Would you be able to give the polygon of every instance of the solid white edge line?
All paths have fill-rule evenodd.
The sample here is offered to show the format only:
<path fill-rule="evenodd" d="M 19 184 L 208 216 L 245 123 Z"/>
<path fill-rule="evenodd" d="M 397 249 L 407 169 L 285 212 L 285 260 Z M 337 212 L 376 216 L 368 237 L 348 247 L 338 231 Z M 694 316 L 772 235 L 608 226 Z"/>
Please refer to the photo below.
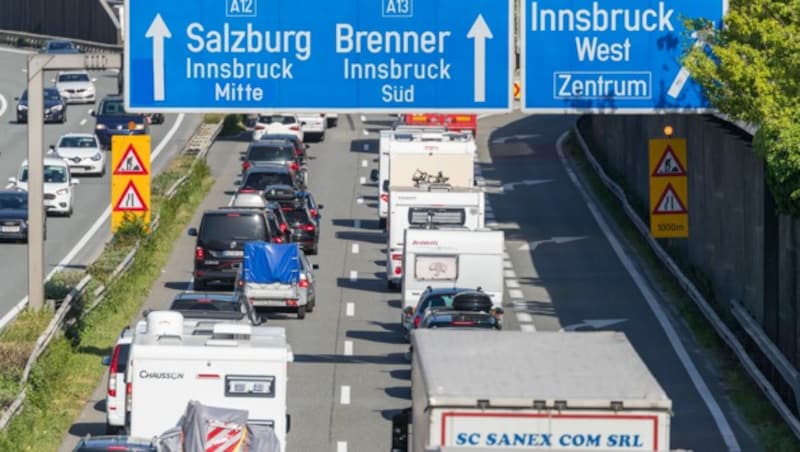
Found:
<path fill-rule="evenodd" d="M 45 277 L 45 283 L 51 279 L 56 272 L 66 267 L 94 236 L 109 218 L 111 214 L 111 206 L 109 205 L 102 213 L 95 222 L 70 251 Z M 155 150 L 151 154 L 151 162 L 153 162 L 163 150 L 178 130 L 186 115 L 180 113 L 172 127 L 159 143 Z M 7 324 L 23 309 L 28 302 L 28 296 L 26 295 L 5 315 L 0 320 L 0 330 L 4 329 Z"/>
<path fill-rule="evenodd" d="M 351 282 L 356 282 L 358 278 L 358 272 L 354 270 L 351 270 L 349 276 Z"/>
<path fill-rule="evenodd" d="M 343 354 L 346 356 L 352 356 L 353 354 L 353 342 L 348 340 L 347 340 L 345 341 L 344 342 L 344 347 Z"/>
<path fill-rule="evenodd" d="M 8 104 L 6 99 L 5 98 L 1 93 L 0 96 L 0 117 L 2 117 L 5 112 L 6 112 Z"/>
<path fill-rule="evenodd" d="M 349 385 L 342 385 L 340 391 L 340 403 L 343 405 L 349 405 L 351 400 L 351 389 Z"/>
<path fill-rule="evenodd" d="M 520 323 L 531 323 L 533 320 L 532 316 L 529 313 L 525 312 L 518 312 L 516 313 L 517 319 Z"/>
<path fill-rule="evenodd" d="M 355 307 L 353 302 L 347 302 L 346 305 L 346 316 L 351 317 L 355 316 L 354 315 Z"/>
<path fill-rule="evenodd" d="M 355 243 L 354 242 L 351 246 L 351 253 L 354 254 L 358 254 L 359 252 L 359 244 Z"/>
<path fill-rule="evenodd" d="M 567 139 L 568 131 L 557 140 L 556 151 L 567 174 L 581 195 L 590 212 L 620 261 L 645 299 L 652 312 L 668 339 L 672 347 L 703 401 L 710 412 L 729 451 L 734 452 L 741 452 L 741 447 L 724 413 L 717 402 L 680 339 L 678 334 L 666 315 L 649 284 L 623 249 L 618 239 L 612 232 L 599 210 L 568 163 L 563 152 L 563 143 Z"/>
<path fill-rule="evenodd" d="M 337 444 L 337 452 L 346 452 L 348 451 L 347 447 L 347 442 L 345 441 L 338 441 Z"/>
<path fill-rule="evenodd" d="M 520 330 L 523 332 L 527 332 L 532 333 L 536 331 L 535 326 L 532 324 L 521 324 L 520 326 Z"/>

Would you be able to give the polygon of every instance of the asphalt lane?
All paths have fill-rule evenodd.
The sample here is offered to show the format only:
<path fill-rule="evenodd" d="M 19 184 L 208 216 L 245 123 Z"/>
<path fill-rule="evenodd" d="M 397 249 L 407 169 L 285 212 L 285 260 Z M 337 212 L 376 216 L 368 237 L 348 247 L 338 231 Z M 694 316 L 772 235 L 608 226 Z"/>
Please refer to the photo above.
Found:
<path fill-rule="evenodd" d="M 79 175 L 80 184 L 76 186 L 74 215 L 70 218 L 47 216 L 48 233 L 45 248 L 45 275 L 58 265 L 110 205 L 110 151 L 106 155 L 107 173 L 105 177 Z M 25 72 L 27 55 L 0 49 L 0 93 L 8 106 L 0 117 L 0 185 L 5 188 L 9 177 L 15 177 L 27 153 L 27 126 L 16 123 L 16 102 L 14 98 L 21 94 L 27 84 L 27 76 Z M 0 318 L 27 296 L 27 248 L 26 244 L 2 243 L 0 247 L 0 284 L 4 289 L 0 299 Z M 95 106 L 88 104 L 74 104 L 67 107 L 67 122 L 63 124 L 45 124 L 44 146 L 53 145 L 62 134 L 70 132 L 93 132 L 94 120 L 88 112 Z M 196 116 L 182 117 L 178 126 L 170 136 L 154 165 L 154 172 L 158 172 L 183 145 L 201 120 Z M 68 267 L 83 268 L 95 258 L 111 235 L 107 221 L 73 258 Z M 116 92 L 116 77 L 112 72 L 95 72 L 98 100 L 104 95 Z M 170 133 L 177 119 L 175 115 L 168 115 L 164 124 L 151 127 L 152 141 L 154 149 Z M 47 74 L 45 84 L 50 85 L 50 73 Z"/>
<path fill-rule="evenodd" d="M 270 314 L 268 323 L 285 327 L 296 358 L 289 368 L 289 408 L 293 427 L 287 438 L 289 451 L 379 451 L 390 449 L 390 419 L 395 412 L 410 405 L 410 369 L 403 356 L 408 348 L 399 330 L 400 294 L 384 289 L 385 235 L 377 229 L 375 186 L 365 183 L 377 157 L 377 130 L 390 124 L 391 118 L 342 116 L 338 128 L 328 130 L 325 142 L 312 144 L 309 178 L 311 192 L 324 205 L 319 255 L 310 259 L 321 266 L 317 273 L 317 309 L 301 321 L 292 314 Z M 671 446 L 699 451 L 728 450 L 707 409 L 637 287 L 593 219 L 555 153 L 554 142 L 573 120 L 565 117 L 526 117 L 516 114 L 481 119 L 479 134 L 479 169 L 488 191 L 487 225 L 506 231 L 507 258 L 505 262 L 507 311 L 504 328 L 524 331 L 598 328 L 625 332 L 675 403 Z M 191 223 L 198 225 L 202 210 L 226 204 L 239 168 L 238 153 L 246 148 L 246 141 L 217 141 L 208 156 L 216 183 Z M 175 294 L 190 287 L 194 238 L 182 236 L 145 305 L 150 308 L 165 308 Z M 82 434 L 103 434 L 105 383 L 104 376 L 59 450 L 67 451 Z M 701 373 L 734 429 L 742 450 L 759 450 L 733 413 L 711 371 L 701 366 Z M 685 342 L 695 363 L 704 361 L 688 338 Z M 596 320 L 619 321 L 604 324 Z"/>

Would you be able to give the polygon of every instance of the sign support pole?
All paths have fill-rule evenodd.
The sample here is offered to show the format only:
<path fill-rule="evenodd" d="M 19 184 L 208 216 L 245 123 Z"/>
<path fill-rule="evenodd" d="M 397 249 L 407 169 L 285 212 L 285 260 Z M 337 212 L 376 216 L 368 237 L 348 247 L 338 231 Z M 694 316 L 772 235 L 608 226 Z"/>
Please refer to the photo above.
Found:
<path fill-rule="evenodd" d="M 98 53 L 92 54 L 49 55 L 33 55 L 28 58 L 27 72 L 28 76 L 27 90 L 28 94 L 27 143 L 28 178 L 28 300 L 30 308 L 41 309 L 44 305 L 44 231 L 45 221 L 43 176 L 44 168 L 44 150 L 43 141 L 44 119 L 44 71 L 49 70 L 101 69 L 120 68 L 121 54 Z"/>

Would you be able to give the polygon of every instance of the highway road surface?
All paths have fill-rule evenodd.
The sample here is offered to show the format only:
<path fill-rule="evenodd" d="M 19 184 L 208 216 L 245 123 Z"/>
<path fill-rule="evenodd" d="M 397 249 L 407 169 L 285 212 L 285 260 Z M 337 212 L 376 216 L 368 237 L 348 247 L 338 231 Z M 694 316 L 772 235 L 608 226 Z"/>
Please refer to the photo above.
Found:
<path fill-rule="evenodd" d="M 530 331 L 533 342 L 536 331 L 605 329 L 625 332 L 674 402 L 671 447 L 701 451 L 758 451 L 758 446 L 732 407 L 713 372 L 683 326 L 664 305 L 603 216 L 570 177 L 557 152 L 557 141 L 576 118 L 511 115 L 482 118 L 478 135 L 480 155 L 479 171 L 488 190 L 487 225 L 506 231 L 506 329 Z M 317 278 L 317 309 L 302 321 L 291 315 L 271 314 L 269 324 L 285 326 L 297 360 L 290 365 L 288 408 L 293 419 L 287 447 L 291 451 L 373 452 L 390 450 L 390 419 L 398 410 L 410 406 L 409 367 L 403 355 L 408 349 L 400 330 L 400 294 L 387 291 L 383 273 L 385 235 L 377 228 L 375 186 L 366 182 L 377 157 L 377 130 L 390 124 L 391 117 L 341 116 L 338 127 L 328 131 L 326 142 L 311 145 L 310 189 L 324 206 L 319 254 L 311 259 L 320 265 Z M 245 139 L 215 142 L 208 157 L 216 183 L 192 222 L 197 226 L 202 210 L 226 204 L 240 165 L 236 156 L 248 145 Z M 175 250 L 147 302 L 147 308 L 165 308 L 175 294 L 190 287 L 194 239 L 185 235 L 175 245 Z M 60 451 L 69 451 L 81 435 L 104 433 L 105 376 L 65 437 Z"/>
<path fill-rule="evenodd" d="M 103 178 L 79 175 L 80 184 L 76 186 L 74 215 L 70 218 L 51 216 L 47 218 L 47 239 L 45 249 L 45 275 L 57 268 L 83 268 L 101 251 L 104 244 L 111 237 L 108 219 L 110 204 L 110 168 Z M 27 125 L 16 123 L 16 98 L 20 95 L 27 85 L 26 63 L 28 53 L 0 47 L 0 157 L 0 187 L 6 187 L 9 177 L 16 177 L 21 164 L 27 157 Z M 0 285 L 3 289 L 0 299 L 0 324 L 4 323 L 3 318 L 16 306 L 27 299 L 27 248 L 26 244 L 0 243 Z M 167 115 L 165 123 L 151 127 L 153 154 L 158 156 L 153 161 L 154 172 L 158 173 L 175 153 L 180 150 L 200 122 L 198 115 Z M 95 105 L 83 104 L 68 105 L 66 124 L 45 124 L 44 141 L 45 146 L 53 145 L 61 134 L 71 132 L 92 132 L 96 122 L 89 112 Z M 103 95 L 116 93 L 116 74 L 109 72 L 94 72 L 99 101 Z M 110 152 L 106 153 L 106 164 L 110 167 Z M 50 85 L 50 73 L 45 78 L 46 86 Z"/>

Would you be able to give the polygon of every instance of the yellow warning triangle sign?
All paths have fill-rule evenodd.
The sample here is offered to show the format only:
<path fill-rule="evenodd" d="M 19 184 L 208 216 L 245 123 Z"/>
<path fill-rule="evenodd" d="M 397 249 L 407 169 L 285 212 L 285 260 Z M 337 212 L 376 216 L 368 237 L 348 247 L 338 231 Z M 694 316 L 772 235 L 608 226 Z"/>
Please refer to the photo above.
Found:
<path fill-rule="evenodd" d="M 667 146 L 654 170 L 652 175 L 653 177 L 668 176 L 686 176 L 686 171 L 682 162 L 677 158 L 676 154 L 670 145 Z"/>
<path fill-rule="evenodd" d="M 146 168 L 132 143 L 129 145 L 113 172 L 114 175 L 144 175 L 148 174 Z"/>
<path fill-rule="evenodd" d="M 115 204 L 113 210 L 117 212 L 144 212 L 148 210 L 148 207 L 145 203 L 143 198 L 132 180 L 131 180 L 123 191 L 122 194 Z"/>
<path fill-rule="evenodd" d="M 653 215 L 664 214 L 683 214 L 688 213 L 684 203 L 679 197 L 671 184 L 667 184 L 664 191 L 660 197 L 653 211 Z"/>

